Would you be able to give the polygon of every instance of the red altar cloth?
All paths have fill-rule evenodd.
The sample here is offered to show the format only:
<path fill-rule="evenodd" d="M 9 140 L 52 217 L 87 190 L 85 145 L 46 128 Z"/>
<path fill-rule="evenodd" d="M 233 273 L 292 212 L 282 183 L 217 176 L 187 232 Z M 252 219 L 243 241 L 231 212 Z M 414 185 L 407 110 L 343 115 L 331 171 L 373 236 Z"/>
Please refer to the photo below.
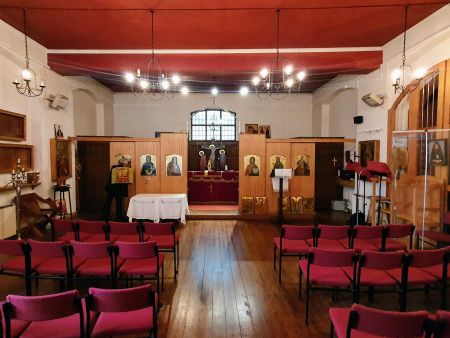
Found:
<path fill-rule="evenodd" d="M 188 171 L 188 200 L 190 204 L 238 204 L 238 181 L 239 173 L 236 171 L 210 171 L 206 177 L 202 171 Z"/>

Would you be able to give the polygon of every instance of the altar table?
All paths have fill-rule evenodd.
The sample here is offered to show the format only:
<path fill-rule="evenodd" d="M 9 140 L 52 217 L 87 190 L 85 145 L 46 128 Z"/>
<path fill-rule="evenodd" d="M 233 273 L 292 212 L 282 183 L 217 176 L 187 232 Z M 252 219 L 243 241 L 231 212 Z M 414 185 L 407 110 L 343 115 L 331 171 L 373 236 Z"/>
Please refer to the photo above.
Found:
<path fill-rule="evenodd" d="M 158 222 L 162 219 L 180 219 L 184 224 L 186 220 L 186 215 L 189 211 L 187 198 L 186 194 L 137 194 L 130 199 L 127 214 L 130 220 L 135 219 L 149 219 Z"/>
<path fill-rule="evenodd" d="M 238 204 L 239 198 L 238 185 L 239 187 L 238 179 L 239 175 L 239 171 L 210 171 L 205 177 L 204 172 L 198 171 L 188 171 L 188 199 L 190 204 Z"/>

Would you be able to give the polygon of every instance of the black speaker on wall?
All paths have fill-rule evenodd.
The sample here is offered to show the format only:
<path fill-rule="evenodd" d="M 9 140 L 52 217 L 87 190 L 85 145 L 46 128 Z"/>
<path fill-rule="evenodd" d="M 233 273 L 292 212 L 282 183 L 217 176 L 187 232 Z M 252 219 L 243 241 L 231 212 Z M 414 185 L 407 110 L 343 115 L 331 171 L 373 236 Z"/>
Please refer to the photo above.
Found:
<path fill-rule="evenodd" d="M 363 116 L 356 116 L 353 118 L 354 124 L 362 124 L 363 122 Z"/>

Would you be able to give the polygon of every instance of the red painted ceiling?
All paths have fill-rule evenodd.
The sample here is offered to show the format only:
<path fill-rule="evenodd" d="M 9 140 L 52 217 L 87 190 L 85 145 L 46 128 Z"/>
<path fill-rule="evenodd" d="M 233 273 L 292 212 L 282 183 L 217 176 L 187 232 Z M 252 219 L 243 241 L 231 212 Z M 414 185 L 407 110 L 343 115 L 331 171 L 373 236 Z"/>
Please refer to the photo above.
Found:
<path fill-rule="evenodd" d="M 29 25 L 28 31 L 31 37 L 49 49 L 151 49 L 149 8 L 155 9 L 155 49 L 247 49 L 274 48 L 276 44 L 276 9 L 280 7 L 280 48 L 366 47 L 382 46 L 403 31 L 403 0 L 302 0 L 136 0 L 132 1 L 122 0 L 0 0 L 0 18 L 17 29 L 23 30 L 21 6 L 26 8 Z M 261 68 L 272 56 L 265 54 L 213 54 L 199 55 L 186 53 L 179 55 L 158 55 L 164 69 L 182 73 L 186 78 L 228 84 L 250 79 L 252 74 Z M 122 84 L 120 76 L 125 71 L 139 67 L 143 69 L 149 56 L 132 54 L 99 54 L 93 55 L 71 54 L 49 54 L 49 66 L 64 75 L 91 75 L 114 90 L 127 90 Z M 296 66 L 307 69 L 311 76 L 304 89 L 311 92 L 339 73 L 368 72 L 378 67 L 382 60 L 381 52 L 335 53 L 294 54 L 286 55 Z M 409 28 L 445 5 L 449 1 L 427 0 L 409 0 Z"/>

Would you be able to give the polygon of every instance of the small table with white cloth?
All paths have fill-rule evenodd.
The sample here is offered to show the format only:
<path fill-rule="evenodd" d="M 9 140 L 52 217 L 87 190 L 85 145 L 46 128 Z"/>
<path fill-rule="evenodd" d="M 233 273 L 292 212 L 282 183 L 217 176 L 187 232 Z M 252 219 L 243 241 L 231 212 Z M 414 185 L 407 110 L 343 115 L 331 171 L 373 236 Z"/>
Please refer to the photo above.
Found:
<path fill-rule="evenodd" d="M 186 216 L 189 212 L 187 196 L 186 194 L 137 194 L 130 199 L 127 214 L 131 223 L 132 219 L 149 219 L 158 222 L 162 219 L 180 219 L 183 224 L 186 220 Z"/>

